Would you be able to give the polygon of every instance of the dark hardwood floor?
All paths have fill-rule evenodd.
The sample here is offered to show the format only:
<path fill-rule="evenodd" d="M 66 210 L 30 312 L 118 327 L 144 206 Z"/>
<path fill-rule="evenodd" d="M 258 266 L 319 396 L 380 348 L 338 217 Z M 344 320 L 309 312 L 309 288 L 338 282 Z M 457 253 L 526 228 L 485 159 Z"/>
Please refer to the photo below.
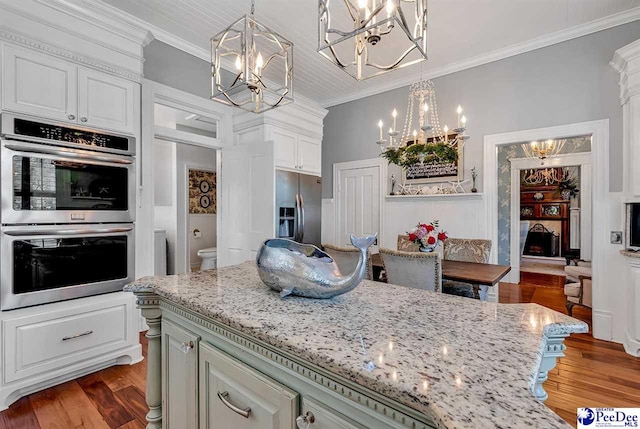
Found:
<path fill-rule="evenodd" d="M 146 426 L 145 419 L 147 408 L 144 400 L 146 360 L 136 365 L 112 367 L 64 384 L 33 394 L 18 401 L 0 415 L 0 429 L 142 429 Z M 565 342 L 567 346 L 566 357 L 559 359 L 556 367 L 550 372 L 548 381 L 544 384 L 549 396 L 545 404 L 569 423 L 576 427 L 576 411 L 578 407 L 638 407 L 640 403 L 640 359 L 626 354 L 621 345 L 594 339 L 589 333 L 569 337 Z M 500 284 L 500 302 L 507 303 L 534 302 L 565 313 L 562 279 L 549 275 L 523 273 L 520 285 L 505 283 Z M 591 324 L 591 310 L 574 306 L 574 316 Z M 142 334 L 143 352 L 146 356 L 146 340 Z"/>

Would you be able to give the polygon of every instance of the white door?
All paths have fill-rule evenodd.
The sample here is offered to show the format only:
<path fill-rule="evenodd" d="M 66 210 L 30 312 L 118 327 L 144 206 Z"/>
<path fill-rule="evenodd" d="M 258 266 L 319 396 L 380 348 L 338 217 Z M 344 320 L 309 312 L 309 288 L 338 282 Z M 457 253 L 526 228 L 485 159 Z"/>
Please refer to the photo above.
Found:
<path fill-rule="evenodd" d="M 224 148 L 221 152 L 221 172 L 219 176 L 219 197 L 218 216 L 220 216 L 220 228 L 218 232 L 218 266 L 234 265 L 249 260 L 255 259 L 257 251 L 264 240 L 275 237 L 275 171 L 273 149 L 273 142 L 245 142 Z"/>
<path fill-rule="evenodd" d="M 135 133 L 135 125 L 134 120 L 136 116 L 135 108 L 139 85 L 124 79 L 91 70 L 80 68 L 78 72 L 78 119 L 81 124 L 129 133 Z"/>
<path fill-rule="evenodd" d="M 77 66 L 44 54 L 40 54 L 29 50 L 16 48 L 5 44 L 3 55 L 2 109 L 6 110 L 23 113 L 55 120 L 75 123 L 77 114 Z"/>
<path fill-rule="evenodd" d="M 341 168 L 337 163 L 338 173 L 338 205 L 337 210 L 338 234 L 339 246 L 350 245 L 350 235 L 363 236 L 380 232 L 381 226 L 381 209 L 380 205 L 381 193 L 381 166 L 378 160 L 372 160 L 379 165 L 348 168 L 350 167 Z"/>
<path fill-rule="evenodd" d="M 321 175 L 321 146 L 320 141 L 305 137 L 301 137 L 298 139 L 297 162 L 300 170 L 316 175 Z"/>

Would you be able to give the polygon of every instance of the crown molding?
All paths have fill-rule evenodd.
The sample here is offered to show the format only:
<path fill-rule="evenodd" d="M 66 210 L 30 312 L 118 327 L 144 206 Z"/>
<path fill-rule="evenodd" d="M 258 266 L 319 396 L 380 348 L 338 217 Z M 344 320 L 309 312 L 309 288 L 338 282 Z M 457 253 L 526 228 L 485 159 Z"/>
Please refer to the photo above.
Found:
<path fill-rule="evenodd" d="M 320 103 L 323 107 L 327 108 L 409 85 L 417 81 L 425 79 L 432 79 L 500 60 L 577 38 L 635 21 L 640 20 L 640 6 L 625 11 L 552 33 L 504 48 L 496 50 L 474 57 L 425 71 L 424 74 L 419 72 L 395 80 L 387 81 L 380 85 L 331 99 Z"/>
<path fill-rule="evenodd" d="M 0 40 L 4 40 L 33 49 L 95 69 L 99 70 L 123 77 L 137 82 L 141 82 L 142 76 L 137 72 L 108 64 L 100 60 L 79 54 L 46 42 L 41 41 L 19 33 L 14 30 L 0 27 Z"/>
<path fill-rule="evenodd" d="M 631 96 L 640 94 L 640 39 L 619 49 L 614 53 L 613 58 L 610 64 L 620 75 L 619 86 L 620 84 L 620 101 L 623 106 Z"/>

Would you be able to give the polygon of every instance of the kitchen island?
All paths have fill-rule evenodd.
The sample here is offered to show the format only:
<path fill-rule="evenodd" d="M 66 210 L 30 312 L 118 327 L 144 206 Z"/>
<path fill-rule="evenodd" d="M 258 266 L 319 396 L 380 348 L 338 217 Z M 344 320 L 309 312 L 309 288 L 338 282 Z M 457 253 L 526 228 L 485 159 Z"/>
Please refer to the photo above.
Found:
<path fill-rule="evenodd" d="M 496 304 L 364 280 L 354 291 L 326 301 L 292 297 L 283 298 L 260 282 L 253 261 L 235 266 L 174 276 L 141 278 L 124 289 L 136 293 L 138 304 L 149 326 L 147 390 L 149 428 L 195 428 L 252 427 L 295 428 L 294 418 L 299 414 L 315 421 L 309 428 L 499 428 L 518 427 L 561 428 L 570 427 L 540 401 L 547 398 L 542 386 L 557 357 L 563 356 L 563 339 L 572 333 L 588 332 L 587 324 L 536 304 Z"/>

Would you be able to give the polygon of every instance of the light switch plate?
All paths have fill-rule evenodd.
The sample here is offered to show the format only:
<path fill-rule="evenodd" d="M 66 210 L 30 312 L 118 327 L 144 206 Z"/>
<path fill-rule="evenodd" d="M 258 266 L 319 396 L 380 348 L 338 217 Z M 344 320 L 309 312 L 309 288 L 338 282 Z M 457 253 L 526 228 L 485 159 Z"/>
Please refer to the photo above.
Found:
<path fill-rule="evenodd" d="M 622 244 L 623 242 L 622 235 L 622 231 L 611 231 L 610 234 L 610 243 L 613 244 Z"/>

